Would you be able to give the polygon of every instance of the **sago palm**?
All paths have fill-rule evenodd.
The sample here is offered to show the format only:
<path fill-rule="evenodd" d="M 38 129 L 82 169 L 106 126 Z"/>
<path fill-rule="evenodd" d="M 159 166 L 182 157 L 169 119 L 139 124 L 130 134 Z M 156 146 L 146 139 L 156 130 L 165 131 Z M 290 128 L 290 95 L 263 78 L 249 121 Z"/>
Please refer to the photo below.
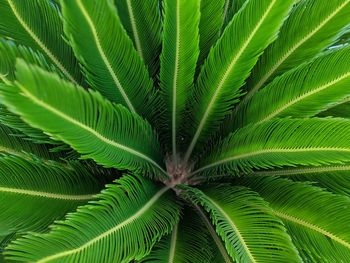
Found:
<path fill-rule="evenodd" d="M 85 263 L 124 262 L 278 262 L 350 262 L 350 103 L 350 49 L 347 45 L 350 20 L 350 0 L 59 0 L 0 0 L 0 67 L 1 73 L 0 96 L 0 239 L 3 260 L 7 262 L 81 262 Z"/>

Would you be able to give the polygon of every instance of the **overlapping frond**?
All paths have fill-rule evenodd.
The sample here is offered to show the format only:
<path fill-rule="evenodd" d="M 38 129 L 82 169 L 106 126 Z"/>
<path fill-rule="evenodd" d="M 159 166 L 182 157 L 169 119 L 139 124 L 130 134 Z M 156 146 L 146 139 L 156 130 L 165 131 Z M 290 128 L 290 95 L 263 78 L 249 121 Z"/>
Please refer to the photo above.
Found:
<path fill-rule="evenodd" d="M 350 22 L 350 0 L 302 0 L 293 11 L 281 29 L 278 39 L 267 48 L 254 69 L 250 78 L 247 83 L 246 88 L 249 92 L 245 98 L 249 98 L 256 92 L 275 77 L 311 59 L 336 42 Z"/>
<path fill-rule="evenodd" d="M 21 158 L 8 156 L 1 156 L 0 161 L 0 235 L 4 235 L 12 233 L 22 234 L 28 231 L 43 231 L 55 220 L 63 218 L 66 213 L 75 210 L 77 206 L 84 204 L 93 199 L 95 194 L 99 193 L 103 186 L 102 180 L 100 181 L 81 165 L 78 170 L 70 168 L 47 165 L 43 163 L 25 160 Z"/>
<path fill-rule="evenodd" d="M 64 20 L 64 28 L 75 53 L 83 67 L 86 77 L 92 88 L 96 89 L 104 96 L 113 102 L 119 103 L 125 106 L 131 111 L 150 118 L 151 114 L 155 109 L 153 94 L 153 85 L 146 67 L 137 53 L 118 16 L 117 11 L 112 1 L 70 0 L 64 0 L 62 3 L 62 9 Z"/>
<path fill-rule="evenodd" d="M 350 98 L 348 98 L 338 105 L 336 105 L 325 111 L 320 113 L 318 116 L 321 117 L 328 117 L 330 116 L 335 117 L 350 118 L 350 102 L 349 104 Z"/>
<path fill-rule="evenodd" d="M 115 1 L 120 19 L 129 36 L 132 40 L 139 55 L 148 67 L 151 76 L 155 77 L 159 70 L 159 58 L 161 47 L 161 30 L 162 26 L 160 16 L 160 10 L 158 0 L 150 0 L 146 1 L 142 0 L 115 0 Z"/>
<path fill-rule="evenodd" d="M 178 220 L 179 216 L 179 207 L 174 195 L 167 187 L 158 185 L 141 177 L 125 176 L 112 185 L 108 185 L 106 190 L 97 196 L 100 200 L 83 207 L 78 208 L 77 212 L 68 215 L 65 221 L 57 222 L 48 234 L 31 234 L 15 241 L 9 245 L 6 254 L 8 258 L 16 261 L 33 262 L 66 262 L 78 259 L 82 262 L 129 262 L 134 259 L 139 260 L 149 253 L 154 244 L 163 236 L 169 233 Z"/>
<path fill-rule="evenodd" d="M 241 129 L 230 135 L 220 143 L 213 148 L 199 164 L 197 170 L 193 172 L 193 175 L 202 173 L 207 174 L 218 174 L 222 175 L 231 174 L 236 174 L 240 171 L 248 173 L 255 169 L 267 169 L 276 168 L 284 166 L 324 166 L 330 164 L 340 164 L 350 161 L 350 121 L 345 119 L 320 119 L 317 118 L 313 119 L 278 119 L 269 121 L 255 125 L 249 125 Z"/>
<path fill-rule="evenodd" d="M 294 0 L 279 1 L 275 0 L 251 0 L 237 13 L 227 27 L 219 41 L 210 52 L 208 57 L 200 72 L 197 85 L 193 93 L 192 104 L 189 109 L 191 113 L 189 120 L 190 127 L 188 132 L 191 142 L 184 158 L 188 160 L 197 143 L 207 140 L 209 134 L 213 133 L 218 127 L 218 125 L 230 111 L 240 95 L 240 89 L 263 50 L 274 40 L 281 25 L 293 4 Z"/>
<path fill-rule="evenodd" d="M 170 151 L 176 158 L 178 145 L 181 145 L 181 137 L 183 137 L 183 120 L 186 115 L 185 110 L 186 103 L 188 103 L 191 92 L 193 88 L 193 83 L 197 61 L 199 53 L 199 34 L 198 27 L 200 16 L 199 7 L 200 9 L 200 0 L 164 0 L 163 46 L 161 56 L 160 82 L 161 88 L 161 94 L 166 106 L 162 113 L 162 129 L 166 134 Z"/>
<path fill-rule="evenodd" d="M 282 219 L 290 235 L 302 258 L 307 262 L 348 262 L 350 259 L 350 233 L 349 228 L 350 216 L 348 209 L 350 203 L 350 199 L 347 197 L 336 195 L 325 191 L 320 188 L 314 187 L 307 183 L 297 183 L 289 180 L 271 177 L 261 177 L 257 178 L 241 179 L 241 183 L 257 191 L 265 200 L 269 202 L 274 214 Z"/>
<path fill-rule="evenodd" d="M 0 93 L 1 98 L 10 110 L 18 114 L 29 124 L 34 127 L 42 130 L 53 138 L 65 142 L 78 152 L 85 158 L 89 158 L 106 167 L 114 167 L 120 169 L 127 169 L 137 172 L 141 171 L 155 177 L 164 176 L 164 172 L 162 168 L 162 160 L 156 135 L 149 124 L 136 115 L 131 113 L 122 106 L 112 104 L 96 92 L 88 92 L 61 79 L 57 75 L 46 72 L 35 66 L 30 66 L 19 60 L 17 68 L 17 81 L 11 86 L 2 85 Z"/>
<path fill-rule="evenodd" d="M 63 26 L 59 11 L 56 6 L 45 0 L 21 1 L 23 0 L 3 0 L 0 4 L 0 35 L 15 41 L 19 44 L 24 45 L 39 51 L 69 80 L 75 83 L 82 83 L 82 78 L 78 64 L 75 58 L 71 47 L 67 44 L 63 38 L 64 34 L 63 30 Z"/>
<path fill-rule="evenodd" d="M 237 113 L 235 120 L 235 127 L 241 127 L 249 123 L 256 123 L 263 122 L 278 117 L 288 117 L 288 116 L 301 118 L 314 116 L 323 111 L 341 102 L 350 95 L 350 48 L 348 47 L 330 53 L 320 57 L 311 62 L 286 73 L 276 79 L 262 90 L 255 94 Z"/>
<path fill-rule="evenodd" d="M 188 207 L 184 209 L 182 218 L 174 227 L 171 234 L 163 238 L 159 243 L 155 245 L 151 253 L 140 262 L 159 263 L 209 263 L 213 262 L 212 259 L 211 247 L 209 245 L 206 227 L 203 222 L 193 210 Z M 216 261 L 215 261 L 217 263 L 221 263 Z"/>
<path fill-rule="evenodd" d="M 277 218 L 269 207 L 267 203 L 254 192 L 244 187 L 238 187 L 227 185 L 213 186 L 198 189 L 185 187 L 182 195 L 193 202 L 202 205 L 209 212 L 218 233 L 224 241 L 227 251 L 233 259 L 239 262 L 301 262 L 297 253 L 281 221 Z"/>

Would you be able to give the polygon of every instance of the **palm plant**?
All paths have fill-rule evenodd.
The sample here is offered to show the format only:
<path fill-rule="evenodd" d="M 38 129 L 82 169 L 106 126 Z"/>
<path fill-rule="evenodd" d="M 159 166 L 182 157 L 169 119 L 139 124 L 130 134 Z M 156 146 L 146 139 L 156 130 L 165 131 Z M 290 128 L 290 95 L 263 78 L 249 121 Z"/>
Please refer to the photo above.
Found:
<path fill-rule="evenodd" d="M 350 262 L 350 108 L 350 47 L 346 46 L 350 21 L 350 0 L 115 0 L 0 0 L 0 19 L 0 247 L 7 262 L 331 262 Z"/>

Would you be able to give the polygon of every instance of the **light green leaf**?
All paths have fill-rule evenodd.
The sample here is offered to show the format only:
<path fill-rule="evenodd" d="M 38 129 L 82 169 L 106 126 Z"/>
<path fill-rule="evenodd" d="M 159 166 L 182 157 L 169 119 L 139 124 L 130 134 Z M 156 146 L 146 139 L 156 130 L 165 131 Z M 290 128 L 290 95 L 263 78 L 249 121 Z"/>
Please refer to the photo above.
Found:
<path fill-rule="evenodd" d="M 236 131 L 210 150 L 198 165 L 198 169 L 193 172 L 192 176 L 200 173 L 205 174 L 219 175 L 236 174 L 240 172 L 248 173 L 255 169 L 265 169 L 276 168 L 284 166 L 323 166 L 331 164 L 340 164 L 350 161 L 350 121 L 343 119 L 316 119 L 278 119 L 254 125 L 250 125 Z"/>
<path fill-rule="evenodd" d="M 185 107 L 188 102 L 190 93 L 193 88 L 193 82 L 199 50 L 199 34 L 198 27 L 200 15 L 199 8 L 200 0 L 164 0 L 164 7 L 163 40 L 163 46 L 161 56 L 160 82 L 161 88 L 161 94 L 165 102 L 166 108 L 161 113 L 163 121 L 162 127 L 168 138 L 168 143 L 171 152 L 176 158 L 177 154 L 177 147 L 181 142 L 183 123 L 180 121 L 184 119 L 185 113 Z"/>
<path fill-rule="evenodd" d="M 112 1 L 88 0 L 62 0 L 62 6 L 64 21 L 64 28 L 67 35 L 76 55 L 83 66 L 85 74 L 90 85 L 104 96 L 113 102 L 122 104 L 128 108 L 131 112 L 135 112 L 140 115 L 147 116 L 154 110 L 150 103 L 153 103 L 153 84 L 150 78 L 146 67 L 138 55 L 117 14 L 117 11 Z"/>
<path fill-rule="evenodd" d="M 33 0 L 29 1 L 17 0 L 3 0 L 0 4 L 0 34 L 10 39 L 14 40 L 19 44 L 27 46 L 44 54 L 49 61 L 69 80 L 75 83 L 82 83 L 82 78 L 78 64 L 73 54 L 71 47 L 67 44 L 63 38 L 63 27 L 59 11 L 55 6 L 51 4 L 46 0 Z"/>
<path fill-rule="evenodd" d="M 227 251 L 233 259 L 239 262 L 301 262 L 295 249 L 282 223 L 273 213 L 266 202 L 255 193 L 244 187 L 237 187 L 226 185 L 220 185 L 218 186 L 210 186 L 199 189 L 184 187 L 184 191 L 182 195 L 193 202 L 202 205 L 209 212 L 217 232 L 224 241 Z"/>
<path fill-rule="evenodd" d="M 115 1 L 120 19 L 129 36 L 132 40 L 137 51 L 142 60 L 145 62 L 148 67 L 150 74 L 155 77 L 159 70 L 159 57 L 161 49 L 161 32 L 162 26 L 160 18 L 160 10 L 158 4 L 158 0 L 150 0 L 146 1 L 142 0 L 115 0 Z"/>
<path fill-rule="evenodd" d="M 240 89 L 263 50 L 275 39 L 278 31 L 285 17 L 288 13 L 294 2 L 294 0 L 279 1 L 275 0 L 250 0 L 233 19 L 227 27 L 223 35 L 215 46 L 210 52 L 209 56 L 202 68 L 199 76 L 197 85 L 193 93 L 192 104 L 189 110 L 191 113 L 190 119 L 188 120 L 190 127 L 188 132 L 191 142 L 185 156 L 185 161 L 190 158 L 192 152 L 198 143 L 203 146 L 203 142 L 207 141 L 209 135 L 216 131 L 220 123 L 230 111 L 240 95 Z"/>
<path fill-rule="evenodd" d="M 147 172 L 151 176 L 164 176 L 161 154 L 156 136 L 149 124 L 136 115 L 131 113 L 122 106 L 114 105 L 95 92 L 88 92 L 81 88 L 59 79 L 57 75 L 46 72 L 37 67 L 26 65 L 23 61 L 19 61 L 17 69 L 17 82 L 12 86 L 1 86 L 0 97 L 10 110 L 18 114 L 29 124 L 34 127 L 42 130 L 53 138 L 65 142 L 78 152 L 85 158 L 90 158 L 107 167 L 114 167 L 120 169 L 127 169 L 137 172 Z"/>
<path fill-rule="evenodd" d="M 178 220 L 179 216 L 179 206 L 176 201 L 174 193 L 170 192 L 168 187 L 157 185 L 150 181 L 141 177 L 126 176 L 116 182 L 116 184 L 110 185 L 98 196 L 100 200 L 78 209 L 76 213 L 70 214 L 65 221 L 57 222 L 48 234 L 32 234 L 18 240 L 9 245 L 5 253 L 8 258 L 17 261 L 45 263 L 43 262 L 70 262 L 78 259 L 83 262 L 129 262 L 134 259 L 139 260 L 148 254 L 155 243 L 163 236 L 169 233 Z"/>
<path fill-rule="evenodd" d="M 274 214 L 282 219 L 298 250 L 305 262 L 348 262 L 350 259 L 350 232 L 349 228 L 350 216 L 349 212 L 350 200 L 348 197 L 338 196 L 330 193 L 306 183 L 297 183 L 284 179 L 269 177 L 261 177 L 257 178 L 241 179 L 241 183 L 257 191 L 264 199 L 270 203 L 270 207 L 274 210 Z"/>

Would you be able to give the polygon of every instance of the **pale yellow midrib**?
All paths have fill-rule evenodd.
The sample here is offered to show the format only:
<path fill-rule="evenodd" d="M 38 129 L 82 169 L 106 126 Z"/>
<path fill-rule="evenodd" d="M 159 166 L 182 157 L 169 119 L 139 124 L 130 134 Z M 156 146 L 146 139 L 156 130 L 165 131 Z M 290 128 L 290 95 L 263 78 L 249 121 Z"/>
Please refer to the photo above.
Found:
<path fill-rule="evenodd" d="M 275 117 L 277 116 L 290 107 L 299 102 L 319 92 L 326 90 L 326 89 L 335 85 L 339 82 L 349 77 L 350 76 L 350 72 L 343 74 L 343 75 L 328 83 L 310 91 L 290 101 L 286 104 L 279 108 L 275 110 L 270 114 L 257 123 L 261 123 L 270 120 Z"/>
<path fill-rule="evenodd" d="M 130 1 L 131 0 L 126 0 L 127 4 L 128 12 L 129 12 L 130 20 L 131 27 L 133 32 L 132 32 L 134 37 L 136 49 L 138 52 L 142 60 L 144 60 L 144 57 L 141 43 L 137 27 L 136 22 L 132 5 Z"/>
<path fill-rule="evenodd" d="M 172 263 L 174 262 L 176 247 L 178 232 L 178 224 L 176 224 L 173 229 L 171 239 L 169 254 L 168 263 Z"/>
<path fill-rule="evenodd" d="M 247 100 L 253 96 L 262 86 L 270 77 L 282 64 L 282 63 L 302 45 L 307 41 L 320 30 L 335 16 L 341 11 L 343 7 L 347 5 L 350 1 L 350 0 L 347 0 L 342 4 L 313 30 L 292 47 L 285 55 L 280 58 L 277 62 L 261 79 L 257 84 L 246 96 Z"/>
<path fill-rule="evenodd" d="M 7 193 L 17 194 L 22 195 L 26 195 L 38 197 L 53 199 L 70 200 L 75 201 L 86 200 L 92 200 L 95 194 L 83 195 L 75 195 L 63 194 L 44 192 L 32 190 L 28 190 L 16 188 L 2 187 L 0 187 L 0 192 Z"/>
<path fill-rule="evenodd" d="M 88 247 L 92 245 L 102 239 L 116 232 L 120 229 L 131 223 L 139 217 L 143 215 L 146 211 L 152 207 L 165 192 L 169 190 L 169 187 L 164 187 L 155 194 L 141 209 L 130 217 L 125 220 L 114 227 L 103 233 L 92 239 L 86 243 L 79 247 L 71 250 L 69 250 L 62 252 L 49 256 L 48 256 L 37 261 L 37 263 L 42 263 L 49 262 L 49 261 L 76 253 L 78 253 Z"/>
<path fill-rule="evenodd" d="M 321 234 L 326 236 L 336 242 L 350 249 L 350 243 L 323 229 L 322 228 L 312 224 L 293 216 L 288 215 L 284 213 L 274 210 L 273 213 L 277 216 L 285 220 L 298 224 L 315 231 Z"/>
<path fill-rule="evenodd" d="M 216 232 L 211 223 L 198 205 L 194 205 L 200 215 L 204 221 L 207 228 L 214 241 L 218 248 L 222 256 L 225 261 L 225 263 L 232 263 L 232 261 L 221 241 L 218 236 Z"/>
<path fill-rule="evenodd" d="M 17 83 L 17 84 L 25 95 L 35 103 L 39 105 L 49 111 L 61 118 L 73 124 L 90 133 L 95 136 L 95 137 L 101 141 L 114 147 L 120 149 L 136 156 L 147 161 L 159 169 L 162 173 L 166 174 L 166 172 L 153 160 L 147 156 L 135 150 L 124 145 L 120 144 L 105 137 L 96 131 L 80 122 L 74 119 L 53 107 L 40 100 L 37 98 L 22 86 Z"/>
<path fill-rule="evenodd" d="M 227 79 L 235 65 L 248 46 L 258 30 L 268 15 L 270 11 L 275 4 L 276 0 L 272 0 L 270 4 L 266 11 L 259 21 L 256 26 L 235 56 L 230 64 L 226 70 L 224 75 L 219 83 L 213 96 L 210 101 L 206 110 L 199 124 L 195 134 L 187 151 L 184 159 L 186 163 L 188 161 L 197 142 L 204 126 L 207 119 L 211 111 L 211 109 L 221 89 L 224 85 Z"/>
<path fill-rule="evenodd" d="M 323 147 L 319 147 L 319 148 L 315 147 L 311 148 L 286 149 L 266 149 L 238 155 L 220 160 L 208 165 L 202 167 L 193 172 L 191 175 L 192 176 L 207 169 L 232 161 L 240 159 L 248 158 L 253 156 L 271 153 L 285 153 L 306 152 L 328 151 L 330 152 L 332 151 L 345 152 L 350 153 L 350 149 L 340 148 Z"/>
<path fill-rule="evenodd" d="M 136 111 L 118 78 L 115 73 L 112 66 L 107 57 L 101 45 L 96 28 L 89 14 L 82 3 L 81 0 L 77 0 L 78 7 L 79 7 L 89 26 L 91 30 L 97 48 L 103 61 L 106 66 L 108 71 L 113 79 L 114 83 L 119 91 L 128 107 L 132 112 L 136 112 Z"/>
<path fill-rule="evenodd" d="M 31 29 L 23 19 L 18 12 L 18 11 L 12 0 L 7 0 L 9 4 L 12 11 L 19 22 L 25 30 L 38 45 L 43 51 L 51 60 L 63 73 L 70 81 L 77 85 L 78 84 L 75 80 L 63 65 L 56 57 L 46 46 L 39 38 Z"/>
<path fill-rule="evenodd" d="M 225 211 L 214 201 L 210 198 L 211 197 L 206 196 L 206 199 L 213 204 L 226 219 L 229 223 L 232 228 L 236 234 L 239 240 L 247 254 L 250 259 L 253 263 L 257 263 L 257 262 L 251 253 L 250 250 L 243 237 L 239 230 L 233 221 Z"/>

